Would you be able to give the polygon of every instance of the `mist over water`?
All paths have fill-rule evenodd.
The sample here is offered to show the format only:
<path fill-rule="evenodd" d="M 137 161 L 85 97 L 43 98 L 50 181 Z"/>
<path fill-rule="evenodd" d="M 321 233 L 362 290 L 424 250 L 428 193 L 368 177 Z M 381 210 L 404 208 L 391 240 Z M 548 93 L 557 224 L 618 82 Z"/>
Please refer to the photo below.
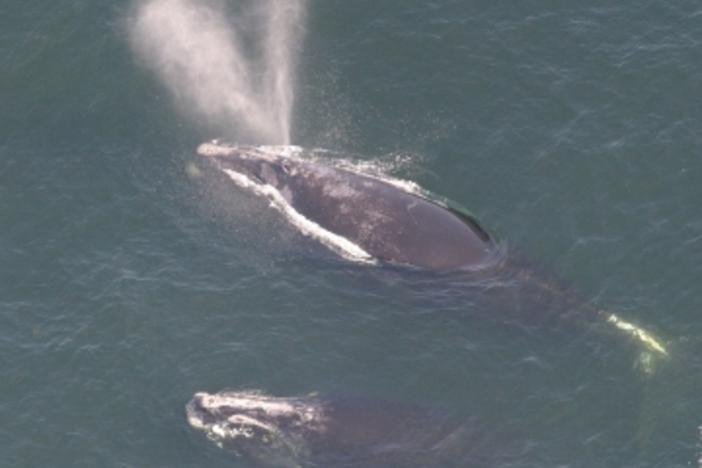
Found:
<path fill-rule="evenodd" d="M 228 132 L 226 136 L 244 139 L 246 143 L 264 143 L 289 144 L 293 102 L 295 55 L 302 36 L 306 0 L 259 0 L 245 5 L 234 17 L 224 3 L 216 0 L 147 0 L 136 4 L 129 32 L 132 46 L 148 67 L 153 70 L 172 92 L 181 107 L 195 118 L 204 118 L 211 124 Z M 256 53 L 251 53 L 251 45 Z"/>

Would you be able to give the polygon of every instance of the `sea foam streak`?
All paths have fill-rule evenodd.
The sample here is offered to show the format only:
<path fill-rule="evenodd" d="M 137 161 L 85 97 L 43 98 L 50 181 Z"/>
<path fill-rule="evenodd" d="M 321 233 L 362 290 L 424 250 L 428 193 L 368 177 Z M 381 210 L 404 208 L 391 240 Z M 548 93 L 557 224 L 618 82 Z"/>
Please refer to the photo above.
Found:
<path fill-rule="evenodd" d="M 146 0 L 136 4 L 133 20 L 129 29 L 132 46 L 149 67 L 162 79 L 184 108 L 223 127 L 236 131 L 239 137 L 261 142 L 289 144 L 290 140 L 290 124 L 293 99 L 295 53 L 302 35 L 301 24 L 305 15 L 305 0 L 257 0 L 249 4 L 258 14 L 247 13 L 247 18 L 252 18 L 257 35 L 257 43 L 263 52 L 254 58 L 247 54 L 241 34 L 237 30 L 237 17 L 227 21 L 228 15 L 221 1 L 214 0 Z"/>

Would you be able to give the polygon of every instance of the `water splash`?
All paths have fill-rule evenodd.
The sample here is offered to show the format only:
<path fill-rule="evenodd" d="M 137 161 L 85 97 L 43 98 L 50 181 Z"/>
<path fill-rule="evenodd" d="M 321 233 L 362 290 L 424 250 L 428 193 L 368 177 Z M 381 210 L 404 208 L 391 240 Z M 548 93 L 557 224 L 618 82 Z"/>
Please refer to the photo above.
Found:
<path fill-rule="evenodd" d="M 302 24 L 305 14 L 306 0 L 257 0 L 244 6 L 236 17 L 230 17 L 224 4 L 218 0 L 145 0 L 135 5 L 133 18 L 129 27 L 130 38 L 133 48 L 144 61 L 164 82 L 185 110 L 216 125 L 254 142 L 289 144 L 293 98 L 295 58 L 297 49 L 302 37 Z M 253 44 L 242 34 L 243 30 L 252 31 Z M 256 54 L 250 53 L 252 48 L 261 52 Z"/>

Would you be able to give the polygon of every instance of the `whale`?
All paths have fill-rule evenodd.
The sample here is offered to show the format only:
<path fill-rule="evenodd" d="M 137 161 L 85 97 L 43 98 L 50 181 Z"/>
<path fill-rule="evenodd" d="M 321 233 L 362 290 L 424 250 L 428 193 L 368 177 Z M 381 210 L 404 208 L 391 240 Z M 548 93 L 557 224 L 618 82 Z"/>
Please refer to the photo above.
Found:
<path fill-rule="evenodd" d="M 516 442 L 500 431 L 489 431 L 473 418 L 459 418 L 409 404 L 357 397 L 312 394 L 292 397 L 276 397 L 257 391 L 222 391 L 217 393 L 197 392 L 187 404 L 185 410 L 189 425 L 219 447 L 234 456 L 258 466 L 293 467 L 310 466 L 341 467 L 389 467 L 450 466 L 473 467 L 495 466 L 497 459 L 506 460 Z"/>
<path fill-rule="evenodd" d="M 556 302 L 563 309 L 589 312 L 577 316 L 588 321 L 604 321 L 657 355 L 668 356 L 666 346 L 650 332 L 610 311 L 585 302 L 569 288 L 561 286 L 559 279 L 540 273 L 517 255 L 507 255 L 505 247 L 469 213 L 400 181 L 373 175 L 332 164 L 328 161 L 306 157 L 304 149 L 294 146 L 261 146 L 235 145 L 215 140 L 199 145 L 197 152 L 242 188 L 267 198 L 271 206 L 279 211 L 303 233 L 315 238 L 335 252 L 351 260 L 376 264 L 394 264 L 426 272 L 447 274 L 480 281 L 485 277 L 497 278 L 488 289 L 500 291 L 508 288 L 491 286 L 517 283 L 519 296 L 513 304 L 527 303 L 529 297 L 539 302 Z"/>
<path fill-rule="evenodd" d="M 307 231 L 319 233 L 329 246 L 366 260 L 399 264 L 434 271 L 448 271 L 460 269 L 477 269 L 495 263 L 501 256 L 500 246 L 473 216 L 394 185 L 390 182 L 368 175 L 255 147 L 207 143 L 198 147 L 198 153 L 214 162 L 217 167 L 248 188 L 258 189 L 291 217 L 315 227 Z"/>

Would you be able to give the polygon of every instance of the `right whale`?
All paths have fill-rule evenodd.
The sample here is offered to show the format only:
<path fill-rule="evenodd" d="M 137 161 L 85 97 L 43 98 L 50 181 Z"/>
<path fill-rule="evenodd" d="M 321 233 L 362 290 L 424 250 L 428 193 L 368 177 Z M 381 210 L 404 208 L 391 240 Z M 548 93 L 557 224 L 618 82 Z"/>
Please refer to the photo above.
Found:
<path fill-rule="evenodd" d="M 667 356 L 666 348 L 647 331 L 606 310 L 582 302 L 573 292 L 534 271 L 517 259 L 506 255 L 500 243 L 472 216 L 399 183 L 302 157 L 300 147 L 260 147 L 222 144 L 216 140 L 200 145 L 197 151 L 230 177 L 239 186 L 269 199 L 272 205 L 304 233 L 317 239 L 336 252 L 350 259 L 373 263 L 392 263 L 434 272 L 448 272 L 476 276 L 507 272 L 518 281 L 528 286 L 538 296 L 546 295 L 560 300 L 570 307 L 577 306 L 590 310 L 592 317 L 602 318 L 641 343 L 648 349 Z"/>
<path fill-rule="evenodd" d="M 308 233 L 326 238 L 329 246 L 349 255 L 375 261 L 390 262 L 435 271 L 448 271 L 460 269 L 479 269 L 500 260 L 499 246 L 474 218 L 380 179 L 348 170 L 289 156 L 260 148 L 247 146 L 233 146 L 208 143 L 200 146 L 198 152 L 212 160 L 219 169 L 227 173 L 243 186 L 273 198 L 277 196 L 276 206 L 288 215 L 299 215 L 291 220 L 316 224 Z"/>
<path fill-rule="evenodd" d="M 191 427 L 201 432 L 219 447 L 258 466 L 285 467 L 322 467 L 349 468 L 394 467 L 398 468 L 437 467 L 480 468 L 504 464 L 518 456 L 518 442 L 503 430 L 488 429 L 473 418 L 466 419 L 396 402 L 360 398 L 321 396 L 316 394 L 294 397 L 277 397 L 254 391 L 223 391 L 215 393 L 197 392 L 186 406 L 186 416 Z"/>

